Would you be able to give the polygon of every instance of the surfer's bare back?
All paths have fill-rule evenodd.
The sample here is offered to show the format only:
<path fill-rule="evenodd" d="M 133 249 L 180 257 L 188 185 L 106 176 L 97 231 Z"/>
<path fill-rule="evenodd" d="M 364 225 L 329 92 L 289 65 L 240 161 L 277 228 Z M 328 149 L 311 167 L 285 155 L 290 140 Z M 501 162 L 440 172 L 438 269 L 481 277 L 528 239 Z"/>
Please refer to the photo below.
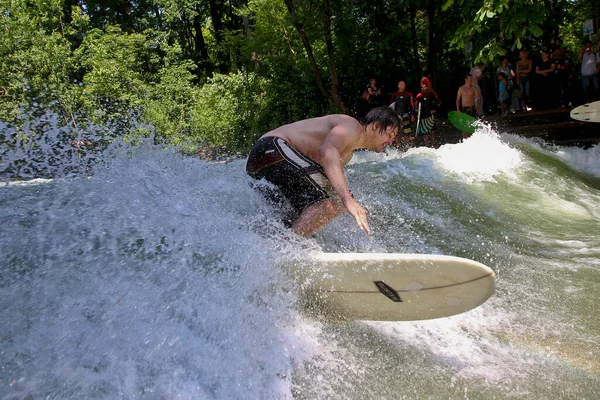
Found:
<path fill-rule="evenodd" d="M 297 214 L 291 225 L 293 231 L 304 236 L 312 234 L 346 210 L 353 216 L 361 229 L 366 233 L 370 233 L 365 210 L 352 196 L 344 173 L 344 167 L 351 159 L 356 149 L 367 149 L 379 152 L 393 143 L 401 123 L 396 113 L 388 107 L 373 108 L 361 121 L 347 115 L 337 114 L 303 120 L 282 126 L 263 135 L 254 146 L 249 155 L 246 168 L 248 174 L 256 180 L 264 179 L 276 186 L 278 190 L 291 204 Z"/>

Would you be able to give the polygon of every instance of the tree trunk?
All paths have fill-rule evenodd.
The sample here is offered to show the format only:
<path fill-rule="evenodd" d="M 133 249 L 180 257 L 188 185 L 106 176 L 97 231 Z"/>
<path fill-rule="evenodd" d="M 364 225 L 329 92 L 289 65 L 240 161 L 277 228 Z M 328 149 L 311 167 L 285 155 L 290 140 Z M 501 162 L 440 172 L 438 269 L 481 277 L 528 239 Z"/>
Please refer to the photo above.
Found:
<path fill-rule="evenodd" d="M 218 68 L 221 73 L 226 73 L 229 68 L 229 62 L 228 55 L 225 50 L 223 45 L 224 29 L 222 19 L 223 5 L 221 0 L 209 0 L 211 19 L 215 33 L 215 39 L 217 48 Z"/>
<path fill-rule="evenodd" d="M 292 22 L 299 34 L 303 44 L 308 57 L 311 68 L 313 71 L 317 85 L 319 89 L 326 98 L 330 101 L 334 102 L 332 96 L 327 90 L 324 85 L 315 59 L 313 54 L 312 49 L 304 28 L 303 24 L 299 22 L 295 9 L 293 2 L 293 0 L 284 0 L 284 1 L 292 19 Z"/>
<path fill-rule="evenodd" d="M 158 5 L 154 4 L 152 7 L 152 10 L 156 19 L 156 22 L 160 31 L 164 29 L 163 24 L 163 20 L 160 8 Z"/>
<path fill-rule="evenodd" d="M 427 18 L 426 41 L 426 52 L 427 56 L 426 63 L 426 67 L 429 73 L 431 73 L 434 77 L 435 68 L 435 64 L 437 52 L 435 41 L 435 16 L 436 0 L 427 0 L 426 13 Z"/>
<path fill-rule="evenodd" d="M 212 68 L 210 68 L 209 57 L 205 40 L 203 36 L 202 29 L 202 23 L 201 25 L 202 18 L 199 11 L 196 6 L 196 14 L 193 19 L 194 33 L 194 56 L 196 64 L 196 75 L 199 80 L 201 77 L 201 73 L 203 69 L 210 75 L 212 72 Z"/>
<path fill-rule="evenodd" d="M 218 45 L 222 43 L 223 35 L 222 10 L 223 6 L 221 0 L 209 0 L 210 10 L 211 19 L 215 33 L 215 39 Z"/>
<path fill-rule="evenodd" d="M 345 107 L 339 95 L 339 83 L 334 53 L 334 48 L 332 39 L 331 22 L 331 7 L 330 0 L 323 0 L 325 14 L 324 19 L 325 38 L 328 54 L 329 63 L 331 79 L 331 96 L 334 103 L 340 111 L 345 112 Z"/>
<path fill-rule="evenodd" d="M 244 31 L 244 36 L 249 39 L 251 38 L 250 27 L 250 20 L 248 16 L 249 15 L 244 14 L 243 16 L 242 14 L 242 20 Z M 247 0 L 235 0 L 235 4 L 237 8 L 241 10 L 246 6 L 247 6 Z"/>
<path fill-rule="evenodd" d="M 412 42 L 412 49 L 413 53 L 414 65 L 416 66 L 415 77 L 418 82 L 421 78 L 421 73 L 422 73 L 418 51 L 418 42 L 416 24 L 416 18 L 417 10 L 415 0 L 410 0 L 409 3 L 410 25 Z"/>
<path fill-rule="evenodd" d="M 77 6 L 79 4 L 79 0 L 65 0 L 63 6 L 63 22 L 66 26 L 72 22 L 72 8 L 73 6 Z"/>
<path fill-rule="evenodd" d="M 562 8 L 557 5 L 557 0 L 544 0 L 544 6 L 547 13 L 547 17 L 543 24 L 543 45 L 548 49 L 552 49 L 558 47 L 560 42 L 559 25 L 564 21 L 564 16 L 562 13 Z"/>

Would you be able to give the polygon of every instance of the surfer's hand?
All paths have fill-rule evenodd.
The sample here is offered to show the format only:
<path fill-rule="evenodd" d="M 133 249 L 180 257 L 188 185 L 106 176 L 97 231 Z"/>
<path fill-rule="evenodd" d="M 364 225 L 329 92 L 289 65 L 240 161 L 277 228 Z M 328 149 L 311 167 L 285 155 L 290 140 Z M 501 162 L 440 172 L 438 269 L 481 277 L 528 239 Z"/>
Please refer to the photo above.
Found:
<path fill-rule="evenodd" d="M 344 202 L 344 205 L 347 210 L 355 219 L 360 228 L 367 234 L 370 234 L 370 230 L 368 224 L 366 214 L 366 210 L 355 201 L 351 196 L 349 199 Z"/>

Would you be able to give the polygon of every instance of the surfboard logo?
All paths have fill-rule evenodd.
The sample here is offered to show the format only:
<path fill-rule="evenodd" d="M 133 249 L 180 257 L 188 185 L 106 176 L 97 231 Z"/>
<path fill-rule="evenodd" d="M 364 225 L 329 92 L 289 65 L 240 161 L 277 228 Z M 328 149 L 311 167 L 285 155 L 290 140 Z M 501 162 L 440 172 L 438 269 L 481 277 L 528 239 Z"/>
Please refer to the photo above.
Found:
<path fill-rule="evenodd" d="M 384 282 L 382 281 L 374 281 L 375 284 L 378 290 L 384 295 L 390 299 L 395 302 L 402 302 L 402 300 L 397 292 L 391 287 Z"/>

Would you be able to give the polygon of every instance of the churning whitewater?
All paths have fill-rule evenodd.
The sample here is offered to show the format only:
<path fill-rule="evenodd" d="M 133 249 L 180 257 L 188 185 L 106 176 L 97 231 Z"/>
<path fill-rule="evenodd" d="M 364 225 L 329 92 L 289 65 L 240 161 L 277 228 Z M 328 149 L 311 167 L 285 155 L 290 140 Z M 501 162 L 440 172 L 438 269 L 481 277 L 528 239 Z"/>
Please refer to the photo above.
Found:
<path fill-rule="evenodd" d="M 277 214 L 248 184 L 242 159 L 221 163 L 201 161 L 148 141 L 135 145 L 113 142 L 102 152 L 77 152 L 58 144 L 64 131 L 49 123 L 41 145 L 3 150 L 0 167 L 28 180 L 3 179 L 0 186 L 0 398 L 66 398 L 315 399 L 560 398 L 595 399 L 600 391 L 600 322 L 595 307 L 600 289 L 600 146 L 586 149 L 554 147 L 483 127 L 463 143 L 382 153 L 358 152 L 346 171 L 355 198 L 368 209 L 372 236 L 364 236 L 346 214 L 308 240 L 295 237 L 279 222 Z M 481 307 L 454 317 L 422 322 L 364 322 L 329 324 L 305 315 L 299 305 L 296 285 L 280 268 L 284 258 L 318 251 L 432 253 L 468 257 L 492 267 L 498 277 L 496 294 Z M 2 125 L 4 135 L 11 135 L 11 127 Z"/>

